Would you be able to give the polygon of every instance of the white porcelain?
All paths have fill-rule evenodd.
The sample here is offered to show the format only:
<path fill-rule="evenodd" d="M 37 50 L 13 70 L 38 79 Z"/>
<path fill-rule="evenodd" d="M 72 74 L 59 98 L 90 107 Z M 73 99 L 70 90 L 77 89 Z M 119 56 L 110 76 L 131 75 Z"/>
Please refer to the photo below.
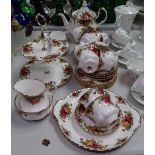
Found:
<path fill-rule="evenodd" d="M 53 31 L 49 36 L 49 33 L 45 33 L 45 50 L 41 49 L 43 48 L 43 42 L 42 40 L 38 38 L 34 39 L 33 40 L 29 42 L 24 45 L 22 51 L 21 51 L 23 55 L 27 58 L 32 58 L 37 60 L 41 60 L 49 56 L 62 56 L 68 53 L 70 48 L 69 43 L 65 40 L 64 39 L 66 38 L 66 34 L 64 32 L 58 31 Z M 29 51 L 25 50 L 26 48 L 24 47 L 29 46 Z M 53 38 L 53 39 L 51 38 L 52 36 Z M 57 38 L 59 40 L 56 40 Z M 55 37 L 56 39 L 54 39 Z"/>
<path fill-rule="evenodd" d="M 100 100 L 100 98 L 101 98 L 103 97 L 98 97 L 98 98 L 94 100 L 91 107 L 92 109 L 92 114 L 90 116 L 96 123 L 96 125 L 102 127 L 106 127 L 116 120 L 118 117 L 118 115 L 119 111 L 117 107 L 110 103 L 105 103 L 105 102 Z"/>
<path fill-rule="evenodd" d="M 77 10 L 72 12 L 72 16 L 77 20 L 92 20 L 97 16 L 95 12 L 91 10 L 87 7 L 87 3 L 88 2 L 84 1 L 81 8 Z M 83 16 L 84 13 L 89 13 L 90 17 L 86 16 L 85 17 L 84 19 Z"/>
<path fill-rule="evenodd" d="M 117 29 L 116 29 L 112 35 L 112 37 L 111 44 L 115 47 L 119 49 L 121 49 L 126 45 L 129 43 L 131 44 L 131 47 L 134 47 L 136 43 L 135 42 L 129 35 L 128 33 L 124 28 L 120 27 Z"/>
<path fill-rule="evenodd" d="M 134 99 L 141 104 L 144 105 L 144 74 L 143 74 L 139 76 L 134 83 L 131 88 L 131 93 Z"/>
<path fill-rule="evenodd" d="M 144 59 L 142 58 L 134 58 L 129 60 L 128 60 L 126 64 L 126 66 L 129 72 L 129 74 L 132 80 L 133 78 L 133 80 L 138 79 L 136 78 L 144 72 Z"/>
<path fill-rule="evenodd" d="M 116 67 L 118 63 L 118 58 L 116 54 L 113 53 L 115 52 L 109 51 L 104 52 L 106 53 L 102 52 L 100 54 L 100 58 L 103 64 L 101 67 L 102 70 L 106 71 L 110 71 L 111 69 Z"/>
<path fill-rule="evenodd" d="M 87 43 L 104 42 L 108 47 L 110 43 L 110 39 L 108 34 L 104 32 L 99 32 L 97 33 L 86 33 L 81 37 L 80 42 Z"/>
<path fill-rule="evenodd" d="M 50 32 L 50 37 L 52 40 L 56 39 L 54 40 L 59 40 L 63 41 L 67 39 L 66 34 L 66 32 L 60 31 L 54 31 Z"/>
<path fill-rule="evenodd" d="M 23 95 L 29 97 L 33 97 L 41 95 L 45 90 L 46 88 L 45 84 L 41 81 L 40 80 L 30 79 L 21 79 L 23 80 L 19 80 L 15 83 L 14 88 L 14 89 Z"/>
<path fill-rule="evenodd" d="M 91 73 L 95 72 L 98 68 L 99 61 L 99 57 L 93 52 L 91 50 L 85 49 L 87 50 L 83 50 L 82 49 L 81 54 L 79 61 L 79 67 L 83 69 L 86 73 Z"/>
<path fill-rule="evenodd" d="M 99 8 L 99 12 L 98 10 L 97 14 L 93 11 L 88 8 L 87 5 L 88 5 L 86 1 L 84 1 L 81 8 L 73 12 L 72 13 L 73 18 L 77 20 L 78 21 L 89 21 L 93 22 L 93 20 L 97 19 L 99 17 L 101 9 L 102 10 L 105 12 L 105 17 L 98 25 L 98 26 L 104 23 L 107 19 L 107 12 L 105 8 L 103 7 Z M 94 24 L 95 26 L 98 24 Z"/>
<path fill-rule="evenodd" d="M 110 91 L 106 90 L 110 95 L 112 102 L 117 104 L 120 108 L 122 112 L 123 117 L 122 115 L 120 122 L 120 126 L 119 125 L 118 129 L 111 134 L 107 135 L 98 135 L 92 134 L 83 130 L 79 124 L 74 116 L 75 114 L 75 110 L 79 103 L 78 100 L 81 96 L 83 94 L 89 90 L 91 90 L 89 88 L 85 89 L 74 92 L 62 99 L 58 101 L 55 105 L 53 109 L 53 114 L 56 120 L 61 131 L 68 140 L 72 143 L 83 149 L 89 150 L 92 151 L 97 151 L 101 152 L 108 151 L 118 148 L 123 145 L 134 135 L 135 131 L 139 128 L 141 123 L 141 119 L 139 114 L 138 111 L 133 108 L 128 104 L 126 100 L 125 100 L 121 97 Z M 121 122 L 125 122 L 124 121 L 125 116 L 131 114 L 130 118 L 131 117 L 132 121 L 130 122 L 130 126 L 124 126 L 125 124 Z M 65 114 L 64 112 L 65 109 Z"/>
<path fill-rule="evenodd" d="M 115 8 L 116 20 L 115 25 L 116 23 L 116 27 L 122 27 L 128 32 L 130 32 L 132 24 L 136 16 L 139 11 L 133 4 L 132 2 L 127 1 L 126 5 L 123 5 L 115 7 Z"/>
<path fill-rule="evenodd" d="M 27 100 L 23 95 L 19 94 L 15 97 L 15 99 L 14 103 L 17 111 L 21 116 L 24 119 L 30 121 L 40 120 L 47 116 L 51 111 L 53 106 L 52 105 L 52 101 L 48 95 L 49 94 L 45 92 L 39 103 L 35 104 L 32 105 L 31 103 L 27 101 Z"/>
<path fill-rule="evenodd" d="M 29 62 L 25 64 L 22 68 L 20 72 L 20 77 L 23 78 L 31 78 L 38 79 L 42 81 L 48 86 L 52 88 L 59 87 L 65 84 L 71 79 L 73 71 L 72 67 L 69 62 L 68 62 L 64 59 L 59 57 L 55 58 L 50 58 L 42 60 L 39 61 Z"/>
<path fill-rule="evenodd" d="M 72 34 L 76 43 L 78 43 L 82 33 L 83 33 L 85 29 L 86 29 L 88 28 L 82 25 L 77 22 L 75 22 L 69 23 L 66 18 L 64 14 L 60 13 L 57 15 L 61 16 L 62 19 L 65 27 L 67 30 L 68 31 Z M 84 2 L 83 6 L 78 10 L 74 11 L 72 14 L 75 19 L 79 21 L 83 19 L 79 18 L 79 15 L 83 14 L 84 12 L 88 12 L 93 16 L 88 20 L 91 21 L 92 21 L 99 16 L 99 13 L 98 14 L 97 16 L 96 13 L 88 9 L 86 2 Z M 106 9 L 102 7 L 102 8 L 99 9 L 99 11 L 100 13 L 100 10 L 103 10 L 105 13 L 105 17 L 103 21 L 102 21 L 98 24 L 97 24 L 94 22 L 91 23 L 91 25 L 88 25 L 94 28 L 96 28 L 100 26 L 102 24 L 107 20 L 107 13 Z"/>

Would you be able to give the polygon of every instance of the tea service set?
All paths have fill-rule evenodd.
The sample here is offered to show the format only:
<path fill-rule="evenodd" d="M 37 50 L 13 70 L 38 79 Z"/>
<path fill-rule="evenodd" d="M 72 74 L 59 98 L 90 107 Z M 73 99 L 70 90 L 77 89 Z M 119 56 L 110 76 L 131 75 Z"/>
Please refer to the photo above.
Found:
<path fill-rule="evenodd" d="M 105 12 L 106 16 L 102 22 L 98 24 L 94 21 L 98 16 L 95 12 L 91 11 L 87 6 L 86 0 L 84 1 L 83 6 L 79 9 L 73 12 L 72 15 L 76 22 L 69 23 L 66 18 L 62 13 L 59 14 L 62 18 L 65 27 L 73 36 L 76 44 L 74 50 L 74 55 L 78 62 L 77 66 L 74 73 L 77 80 L 80 84 L 86 88 L 81 90 L 75 91 L 69 95 L 53 104 L 53 97 L 58 87 L 60 87 L 67 83 L 72 78 L 73 70 L 71 64 L 62 57 L 69 52 L 69 44 L 67 40 L 66 33 L 61 31 L 43 32 L 43 28 L 40 36 L 23 46 L 22 54 L 30 60 L 26 64 L 22 66 L 20 73 L 20 79 L 15 83 L 14 88 L 18 93 L 14 101 L 15 107 L 23 119 L 30 121 L 39 120 L 45 118 L 51 111 L 62 133 L 70 141 L 79 147 L 88 150 L 102 152 L 113 150 L 122 146 L 131 138 L 133 134 L 140 126 L 141 122 L 141 118 L 137 110 L 130 106 L 124 98 L 106 89 L 112 86 L 117 79 L 118 59 L 119 56 L 131 60 L 126 63 L 131 76 L 136 75 L 136 80 L 131 89 L 133 93 L 145 95 L 142 93 L 143 85 L 142 68 L 133 68 L 137 67 L 137 61 L 133 60 L 138 58 L 134 49 L 135 41 L 129 36 L 129 32 L 136 13 L 135 9 L 128 4 L 115 9 L 117 13 L 116 23 L 120 27 L 113 33 L 111 42 L 108 33 L 103 32 L 100 27 L 107 19 L 107 12 L 105 8 L 100 8 Z M 115 52 L 109 47 L 110 43 L 115 47 L 125 52 Z M 136 100 L 140 100 L 138 96 L 133 95 Z M 141 59 L 138 63 L 141 67 Z"/>

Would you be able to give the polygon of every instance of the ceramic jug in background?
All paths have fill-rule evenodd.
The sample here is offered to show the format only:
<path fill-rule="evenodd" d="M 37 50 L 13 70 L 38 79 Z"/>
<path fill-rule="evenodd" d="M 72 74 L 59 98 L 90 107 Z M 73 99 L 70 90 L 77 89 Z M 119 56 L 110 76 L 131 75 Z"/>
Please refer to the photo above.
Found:
<path fill-rule="evenodd" d="M 121 27 L 122 27 L 128 32 L 130 32 L 131 28 L 131 27 L 136 16 L 139 11 L 133 4 L 132 2 L 127 1 L 126 5 L 123 5 L 115 7 L 114 11 L 115 9 L 116 18 L 115 25 L 116 23 L 116 28 Z"/>

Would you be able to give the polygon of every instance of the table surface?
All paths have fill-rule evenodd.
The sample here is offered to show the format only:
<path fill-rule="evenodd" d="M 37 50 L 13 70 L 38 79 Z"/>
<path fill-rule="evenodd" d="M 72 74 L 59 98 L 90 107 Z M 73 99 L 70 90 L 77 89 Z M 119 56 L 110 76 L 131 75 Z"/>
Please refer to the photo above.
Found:
<path fill-rule="evenodd" d="M 72 144 L 66 139 L 64 137 L 58 128 L 57 124 L 51 114 L 43 120 L 34 122 L 29 122 L 22 119 L 15 110 L 14 103 L 14 99 L 16 92 L 12 89 L 12 101 L 11 112 L 12 118 L 11 116 L 12 126 L 11 125 L 12 134 L 11 138 L 12 144 L 12 155 L 65 155 L 63 154 L 70 155 L 95 155 L 96 153 L 83 150 Z M 142 122 L 140 127 L 128 143 L 127 143 L 122 147 L 114 151 L 107 153 L 100 153 L 107 155 L 139 155 L 144 154 L 144 114 L 143 107 L 138 104 L 132 97 L 130 92 L 130 88 L 133 82 L 129 79 L 128 72 L 123 66 L 119 66 L 118 71 L 118 77 L 114 85 L 109 89 L 113 91 L 127 99 L 129 103 L 139 111 L 142 117 Z M 19 77 L 19 72 L 21 67 L 29 60 L 15 52 L 20 46 L 38 34 L 39 32 L 34 31 L 31 37 L 25 38 L 24 31 L 15 32 L 17 33 L 12 32 L 12 88 L 15 83 Z M 63 86 L 58 89 L 54 97 L 54 104 L 58 100 L 64 97 L 68 94 L 75 90 L 81 89 L 83 88 L 76 80 L 74 76 L 73 76 L 70 82 Z M 131 36 L 135 39 L 136 43 L 136 49 L 143 58 L 144 52 L 144 43 L 138 40 L 138 36 L 140 32 L 136 30 L 131 32 Z M 69 54 L 64 57 L 73 65 L 73 69 L 77 65 L 77 61 L 73 58 L 72 49 Z M 47 147 L 42 145 L 42 140 L 46 138 L 52 142 Z"/>

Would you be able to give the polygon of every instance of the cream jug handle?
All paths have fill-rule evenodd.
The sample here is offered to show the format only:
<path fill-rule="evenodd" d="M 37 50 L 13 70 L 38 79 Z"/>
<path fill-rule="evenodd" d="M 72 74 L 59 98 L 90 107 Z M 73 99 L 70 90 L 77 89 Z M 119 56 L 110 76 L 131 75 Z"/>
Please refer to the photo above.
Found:
<path fill-rule="evenodd" d="M 105 12 L 105 16 L 104 20 L 103 20 L 96 26 L 99 26 L 104 23 L 105 23 L 105 22 L 107 19 L 107 10 L 103 7 L 99 8 L 99 9 L 96 19 L 99 17 L 101 9 L 102 10 Z"/>

